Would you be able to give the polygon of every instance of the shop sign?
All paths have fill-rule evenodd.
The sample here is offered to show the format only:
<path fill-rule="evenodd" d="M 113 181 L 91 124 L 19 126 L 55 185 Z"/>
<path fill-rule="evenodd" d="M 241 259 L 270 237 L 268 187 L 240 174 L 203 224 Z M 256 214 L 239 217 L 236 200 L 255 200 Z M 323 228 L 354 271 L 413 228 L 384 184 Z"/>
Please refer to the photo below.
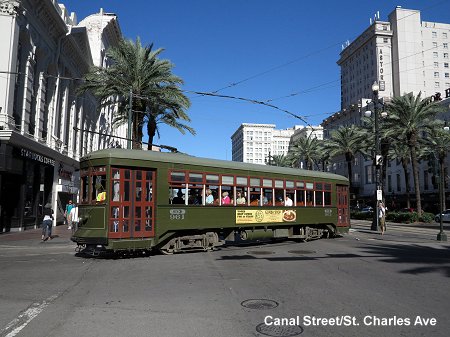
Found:
<path fill-rule="evenodd" d="M 67 180 L 71 180 L 72 178 L 73 172 L 71 171 L 65 170 L 63 165 L 61 163 L 59 166 L 58 173 L 59 177 L 63 178 Z"/>
<path fill-rule="evenodd" d="M 266 223 L 273 223 L 292 222 L 296 220 L 296 210 L 236 210 L 236 224 Z"/>
<path fill-rule="evenodd" d="M 379 83 L 380 81 L 379 91 L 384 91 L 385 89 L 384 72 L 383 63 L 384 65 L 383 56 L 383 49 L 379 48 L 378 58 L 379 66 Z"/>
<path fill-rule="evenodd" d="M 55 164 L 55 160 L 42 155 L 34 152 L 27 149 L 22 148 L 21 151 L 21 156 L 25 158 L 37 161 L 42 163 L 46 165 L 49 165 L 54 166 Z"/>

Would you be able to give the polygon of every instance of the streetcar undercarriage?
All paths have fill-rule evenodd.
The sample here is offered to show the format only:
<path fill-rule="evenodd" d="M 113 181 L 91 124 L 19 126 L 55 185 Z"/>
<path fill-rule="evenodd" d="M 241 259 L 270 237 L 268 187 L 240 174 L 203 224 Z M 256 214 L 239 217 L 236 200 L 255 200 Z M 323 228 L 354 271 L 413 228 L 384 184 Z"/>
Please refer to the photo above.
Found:
<path fill-rule="evenodd" d="M 174 232 L 161 245 L 152 246 L 149 240 L 147 247 L 140 245 L 131 245 L 121 248 L 113 243 L 121 242 L 114 240 L 107 245 L 104 241 L 100 244 L 90 243 L 78 243 L 77 251 L 81 255 L 94 257 L 103 256 L 113 253 L 149 253 L 156 250 L 166 255 L 189 251 L 211 251 L 225 243 L 236 244 L 244 242 L 259 241 L 274 239 L 289 239 L 307 241 L 323 238 L 335 237 L 337 233 L 336 228 L 330 224 L 329 225 L 311 226 L 293 226 L 286 228 L 256 228 L 222 229 L 220 232 L 212 231 L 201 233 L 190 234 L 186 232 Z M 134 240 L 127 240 L 128 244 Z M 137 240 L 134 242 L 143 242 Z M 110 249 L 111 246 L 115 248 Z"/>

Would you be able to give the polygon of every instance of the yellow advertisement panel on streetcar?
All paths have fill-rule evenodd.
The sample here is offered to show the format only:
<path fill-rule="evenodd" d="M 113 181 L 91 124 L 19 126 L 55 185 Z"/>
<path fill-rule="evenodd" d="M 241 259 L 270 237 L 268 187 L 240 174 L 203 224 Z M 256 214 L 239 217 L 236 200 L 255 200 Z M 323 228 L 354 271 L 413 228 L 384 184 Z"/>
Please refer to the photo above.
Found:
<path fill-rule="evenodd" d="M 253 210 L 243 209 L 241 210 L 236 210 L 236 224 L 266 223 L 273 223 L 292 222 L 296 220 L 296 210 Z"/>

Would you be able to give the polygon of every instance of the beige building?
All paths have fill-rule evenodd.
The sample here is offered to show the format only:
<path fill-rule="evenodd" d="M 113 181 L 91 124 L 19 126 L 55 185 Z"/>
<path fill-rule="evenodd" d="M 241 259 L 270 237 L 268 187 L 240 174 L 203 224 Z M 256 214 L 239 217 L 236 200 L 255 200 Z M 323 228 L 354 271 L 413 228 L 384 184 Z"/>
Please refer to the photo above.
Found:
<path fill-rule="evenodd" d="M 341 110 L 324 120 L 322 125 L 326 131 L 325 138 L 331 130 L 343 125 L 360 125 L 362 116 L 367 109 L 371 109 L 372 85 L 376 80 L 380 85 L 379 98 L 387 101 L 393 97 L 409 93 L 416 95 L 422 92 L 422 98 L 437 95 L 444 99 L 450 98 L 450 48 L 450 24 L 421 21 L 421 11 L 397 7 L 389 15 L 387 21 L 380 20 L 379 13 L 371 20 L 368 28 L 353 41 L 344 46 L 337 63 L 341 68 Z M 353 164 L 353 181 L 362 196 L 371 196 L 375 191 L 373 162 L 358 156 Z M 385 185 L 387 196 L 392 198 L 406 193 L 404 180 L 401 166 L 394 162 L 388 163 Z M 421 191 L 432 194 L 437 192 L 431 182 L 431 176 L 426 163 L 422 163 L 420 171 Z M 336 158 L 330 166 L 330 171 L 341 174 L 346 174 L 344 158 Z M 441 117 L 448 120 L 449 112 Z"/>
<path fill-rule="evenodd" d="M 0 72 L 0 153 L 0 230 L 18 230 L 39 225 L 43 205 L 50 202 L 59 220 L 67 201 L 77 197 L 79 181 L 79 158 L 91 151 L 107 147 L 124 146 L 126 141 L 108 135 L 126 135 L 126 129 L 113 130 L 111 126 L 113 110 L 109 109 L 98 112 L 96 100 L 90 95 L 80 95 L 76 93 L 77 84 L 92 65 L 109 66 L 105 56 L 105 49 L 117 43 L 122 36 L 116 15 L 101 11 L 79 22 L 75 13 L 69 14 L 65 6 L 54 0 L 25 0 L 21 1 L 3 0 L 0 4 Z"/>
<path fill-rule="evenodd" d="M 271 156 L 278 155 L 286 155 L 288 151 L 291 137 L 299 126 L 294 127 L 281 130 L 276 129 L 276 124 L 261 124 L 243 123 L 235 132 L 231 137 L 232 143 L 232 160 L 242 162 L 262 164 L 266 164 Z"/>

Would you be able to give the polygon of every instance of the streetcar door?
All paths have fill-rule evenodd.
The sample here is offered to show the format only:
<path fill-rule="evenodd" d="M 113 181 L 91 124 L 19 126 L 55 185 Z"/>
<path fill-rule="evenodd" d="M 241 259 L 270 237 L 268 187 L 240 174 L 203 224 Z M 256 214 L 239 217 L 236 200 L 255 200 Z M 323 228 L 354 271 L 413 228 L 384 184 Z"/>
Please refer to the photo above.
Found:
<path fill-rule="evenodd" d="M 349 215 L 348 194 L 348 188 L 347 186 L 343 186 L 337 185 L 337 201 L 338 217 L 338 221 L 337 226 L 349 226 Z"/>
<path fill-rule="evenodd" d="M 121 168 L 112 167 L 111 172 L 111 182 L 109 222 L 109 238 L 145 238 L 154 236 L 155 175 L 155 171 L 149 170 Z"/>

